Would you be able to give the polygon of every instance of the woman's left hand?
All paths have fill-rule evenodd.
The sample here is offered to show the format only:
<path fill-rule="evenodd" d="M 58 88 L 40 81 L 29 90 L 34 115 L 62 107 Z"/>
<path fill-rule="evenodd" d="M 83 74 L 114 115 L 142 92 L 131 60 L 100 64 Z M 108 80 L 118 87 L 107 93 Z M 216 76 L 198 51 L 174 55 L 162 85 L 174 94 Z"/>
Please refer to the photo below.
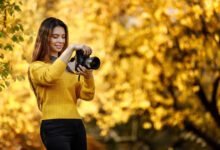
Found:
<path fill-rule="evenodd" d="M 77 70 L 76 74 L 78 75 L 82 75 L 87 79 L 91 78 L 93 76 L 92 72 L 93 74 L 93 70 L 92 69 L 88 69 L 85 67 L 81 65 L 79 65 L 79 67 L 75 70 Z"/>

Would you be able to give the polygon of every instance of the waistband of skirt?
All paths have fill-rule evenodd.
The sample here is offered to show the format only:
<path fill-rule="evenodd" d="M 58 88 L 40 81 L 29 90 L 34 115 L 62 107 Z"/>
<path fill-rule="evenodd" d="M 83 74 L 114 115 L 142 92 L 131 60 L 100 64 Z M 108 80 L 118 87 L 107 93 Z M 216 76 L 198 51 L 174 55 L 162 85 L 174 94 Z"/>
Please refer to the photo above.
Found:
<path fill-rule="evenodd" d="M 80 119 L 48 119 L 44 120 L 40 120 L 43 122 L 81 122 L 84 120 Z"/>

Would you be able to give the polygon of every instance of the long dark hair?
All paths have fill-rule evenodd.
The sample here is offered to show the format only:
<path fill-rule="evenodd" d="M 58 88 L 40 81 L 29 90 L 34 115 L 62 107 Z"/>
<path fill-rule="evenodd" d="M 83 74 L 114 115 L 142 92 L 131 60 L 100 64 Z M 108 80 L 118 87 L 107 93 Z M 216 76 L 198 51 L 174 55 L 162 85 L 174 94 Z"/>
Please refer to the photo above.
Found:
<path fill-rule="evenodd" d="M 59 55 L 58 56 L 67 48 L 68 42 L 68 29 L 66 25 L 60 20 L 56 18 L 52 17 L 45 19 L 42 23 L 39 29 L 35 44 L 35 45 L 32 58 L 32 62 L 39 60 L 40 61 L 48 62 L 50 61 L 50 57 L 49 40 L 50 35 L 51 37 L 52 32 L 55 27 L 60 26 L 64 28 L 66 36 L 65 37 L 65 43 L 63 48 L 61 52 L 57 54 Z"/>
<path fill-rule="evenodd" d="M 68 45 L 68 29 L 65 23 L 58 19 L 53 17 L 49 17 L 42 22 L 40 27 L 38 31 L 38 34 L 36 40 L 31 62 L 37 61 L 50 62 L 50 57 L 51 53 L 49 47 L 49 39 L 51 35 L 54 28 L 58 26 L 60 26 L 64 28 L 65 32 L 65 43 L 63 48 L 61 52 L 59 54 L 58 52 L 58 57 L 60 56 L 67 47 Z M 28 67 L 28 78 L 35 95 L 37 99 L 38 107 L 40 110 L 41 112 L 42 110 L 42 102 L 40 99 L 39 95 L 38 95 L 30 77 L 30 70 Z"/>

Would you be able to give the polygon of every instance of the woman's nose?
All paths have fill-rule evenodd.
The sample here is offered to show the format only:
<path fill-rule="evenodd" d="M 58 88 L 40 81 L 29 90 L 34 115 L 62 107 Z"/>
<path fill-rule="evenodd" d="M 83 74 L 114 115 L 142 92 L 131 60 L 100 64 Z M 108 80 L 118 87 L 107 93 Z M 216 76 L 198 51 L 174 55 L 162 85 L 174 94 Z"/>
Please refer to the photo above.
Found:
<path fill-rule="evenodd" d="M 65 42 L 65 38 L 59 37 L 58 40 L 58 42 L 62 42 L 61 43 Z"/>

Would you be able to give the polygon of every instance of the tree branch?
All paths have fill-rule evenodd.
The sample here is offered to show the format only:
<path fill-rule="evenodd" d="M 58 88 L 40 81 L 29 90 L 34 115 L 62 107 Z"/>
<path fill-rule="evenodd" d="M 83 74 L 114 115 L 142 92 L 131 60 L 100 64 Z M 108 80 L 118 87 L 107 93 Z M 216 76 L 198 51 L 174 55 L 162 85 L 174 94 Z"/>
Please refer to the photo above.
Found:
<path fill-rule="evenodd" d="M 173 106 L 175 110 L 178 110 L 177 101 L 177 99 L 174 93 L 172 84 L 170 84 L 168 88 L 169 91 L 174 101 L 174 102 Z"/>
<path fill-rule="evenodd" d="M 202 104 L 204 104 L 204 105 L 208 111 L 209 109 L 208 105 L 209 106 L 210 105 L 207 98 L 201 85 L 199 81 L 198 80 L 197 84 L 199 87 L 200 88 L 198 92 L 197 93 L 197 94 L 201 100 Z"/>
<path fill-rule="evenodd" d="M 188 121 L 184 121 L 185 129 L 191 131 L 198 136 L 204 139 L 207 143 L 208 144 L 210 144 L 208 145 L 214 149 L 212 150 L 219 150 L 220 148 L 220 144 L 212 138 L 208 137 L 206 134 L 201 131 L 191 122 L 187 120 Z"/>
<path fill-rule="evenodd" d="M 197 84 L 199 85 L 200 89 L 197 93 L 197 94 L 199 97 L 206 110 L 209 111 L 219 127 L 220 127 L 220 115 L 219 115 L 217 107 L 213 105 L 209 102 L 208 101 L 203 89 L 200 83 L 198 82 Z"/>
<path fill-rule="evenodd" d="M 6 28 L 7 15 L 7 10 L 5 9 L 7 9 L 5 5 L 4 12 L 4 21 L 3 19 L 4 28 Z"/>
<path fill-rule="evenodd" d="M 215 81 L 213 85 L 213 89 L 212 98 L 212 105 L 216 107 L 216 98 L 217 90 L 220 78 L 220 75 Z"/>
<path fill-rule="evenodd" d="M 207 135 L 198 129 L 196 128 L 194 124 L 186 120 L 185 119 L 184 124 L 185 128 L 188 130 L 192 131 L 197 135 L 205 140 L 207 144 L 208 144 L 215 150 L 219 150 L 220 148 L 220 144 L 212 138 L 207 136 Z M 212 106 L 208 101 L 206 96 L 201 85 L 198 79 L 196 83 L 199 85 L 200 89 L 197 93 L 200 98 L 203 105 L 205 106 L 206 110 L 210 112 L 215 120 L 218 126 L 219 125 L 220 127 L 220 118 L 218 113 L 218 109 L 215 107 L 214 109 Z M 172 86 L 169 87 L 169 92 L 170 92 L 175 102 L 176 101 L 178 100 L 174 93 Z M 175 107 L 173 108 L 176 110 L 177 107 Z"/>

